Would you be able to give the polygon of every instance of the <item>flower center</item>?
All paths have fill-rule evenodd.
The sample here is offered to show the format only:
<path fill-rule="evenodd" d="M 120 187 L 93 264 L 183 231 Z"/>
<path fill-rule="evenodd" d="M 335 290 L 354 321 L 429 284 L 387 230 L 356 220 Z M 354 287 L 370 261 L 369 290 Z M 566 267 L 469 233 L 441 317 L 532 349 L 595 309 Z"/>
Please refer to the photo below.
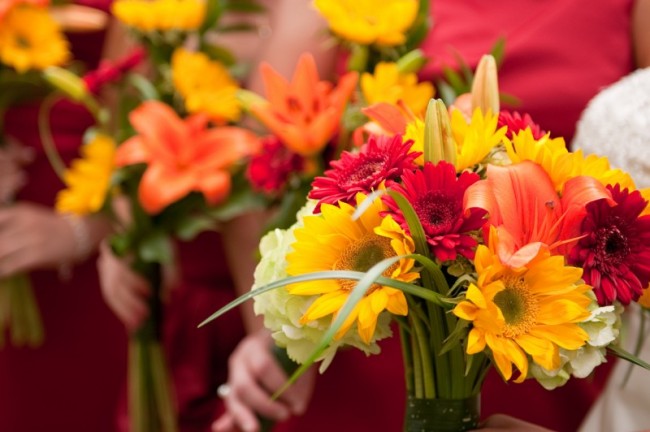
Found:
<path fill-rule="evenodd" d="M 618 222 L 616 222 L 609 226 L 600 229 L 595 233 L 598 239 L 598 243 L 596 249 L 596 254 L 600 261 L 611 263 L 613 266 L 623 262 L 625 258 L 629 255 L 630 249 L 627 237 L 617 228 Z"/>
<path fill-rule="evenodd" d="M 339 260 L 335 263 L 334 270 L 349 270 L 362 272 L 366 272 L 376 264 L 384 259 L 396 255 L 390 244 L 390 239 L 372 233 L 368 233 L 362 238 L 350 243 L 346 249 L 341 254 Z M 338 280 L 343 290 L 350 291 L 355 287 L 358 281 L 350 280 Z M 399 263 L 395 263 L 382 273 L 388 277 Z M 368 292 L 369 293 L 379 287 L 376 283 Z"/>
<path fill-rule="evenodd" d="M 386 155 L 377 154 L 364 159 L 362 164 L 355 164 L 347 169 L 345 173 L 345 177 L 341 182 L 340 187 L 344 189 L 348 189 L 351 187 L 359 187 L 359 184 L 365 184 L 369 181 L 372 181 L 377 173 L 382 171 L 386 164 L 387 159 Z"/>
<path fill-rule="evenodd" d="M 19 48 L 23 49 L 27 49 L 31 48 L 31 44 L 29 39 L 28 38 L 24 36 L 19 34 L 20 35 L 16 35 L 16 44 Z"/>
<path fill-rule="evenodd" d="M 419 197 L 415 203 L 414 208 L 423 224 L 424 229 L 430 234 L 446 233 L 452 231 L 453 225 L 457 215 L 455 201 L 443 193 L 437 192 L 429 192 Z"/>
<path fill-rule="evenodd" d="M 510 277 L 504 281 L 506 288 L 495 295 L 494 302 L 501 311 L 504 317 L 505 323 L 504 336 L 510 338 L 527 333 L 532 327 L 536 320 L 538 309 L 537 300 L 529 291 L 524 279 L 520 277 Z"/>

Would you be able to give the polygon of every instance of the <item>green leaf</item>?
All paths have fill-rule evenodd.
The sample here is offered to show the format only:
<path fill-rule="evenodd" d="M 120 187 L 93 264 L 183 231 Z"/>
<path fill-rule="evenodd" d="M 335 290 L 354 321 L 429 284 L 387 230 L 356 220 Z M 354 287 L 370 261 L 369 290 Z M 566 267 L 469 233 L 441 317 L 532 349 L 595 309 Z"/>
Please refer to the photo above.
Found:
<path fill-rule="evenodd" d="M 137 251 L 140 258 L 145 262 L 154 262 L 164 264 L 172 263 L 173 252 L 170 238 L 163 231 L 153 231 L 141 241 Z"/>
<path fill-rule="evenodd" d="M 253 0 L 225 0 L 225 8 L 230 11 L 244 13 L 264 13 L 267 9 L 262 5 Z"/>
<path fill-rule="evenodd" d="M 439 355 L 442 355 L 448 352 L 460 343 L 460 341 L 466 338 L 468 332 L 469 322 L 461 319 L 457 319 L 456 326 L 454 329 L 445 340 Z"/>
<path fill-rule="evenodd" d="M 456 94 L 461 94 L 467 92 L 469 88 L 469 83 L 464 80 L 459 73 L 447 66 L 443 66 L 443 74 L 445 79 L 448 83 L 454 90 Z"/>
<path fill-rule="evenodd" d="M 630 362 L 647 370 L 650 370 L 650 364 L 623 349 L 623 348 L 615 345 L 611 345 L 607 347 L 609 351 L 616 355 L 618 357 Z"/>
<path fill-rule="evenodd" d="M 246 32 L 256 31 L 258 27 L 254 24 L 248 23 L 242 22 L 244 23 L 237 23 L 221 26 L 219 26 L 216 30 L 220 33 Z"/>
<path fill-rule="evenodd" d="M 137 73 L 131 73 L 126 77 L 127 82 L 135 88 L 140 94 L 142 100 L 160 100 L 160 95 L 151 81 L 142 75 Z"/>
<path fill-rule="evenodd" d="M 503 35 L 502 37 L 498 38 L 494 45 L 491 47 L 490 53 L 494 58 L 497 64 L 497 68 L 501 67 L 504 59 L 506 39 Z"/>
<path fill-rule="evenodd" d="M 206 216 L 188 216 L 181 219 L 176 227 L 175 232 L 176 236 L 181 240 L 188 241 L 192 239 L 201 232 L 211 230 L 215 228 L 215 222 L 213 219 Z"/>
<path fill-rule="evenodd" d="M 215 44 L 206 44 L 208 43 L 202 45 L 201 49 L 207 56 L 213 60 L 218 61 L 229 67 L 235 64 L 237 59 L 233 53 L 227 48 L 223 46 Z"/>
<path fill-rule="evenodd" d="M 256 296 L 291 284 L 309 281 L 346 279 L 359 281 L 365 277 L 367 273 L 352 271 L 322 271 L 296 276 L 288 277 L 275 281 L 244 294 L 221 308 L 203 321 L 198 327 L 201 327 L 216 319 L 231 310 Z M 378 277 L 376 282 L 382 285 L 389 286 L 401 290 L 406 293 L 420 297 L 428 301 L 441 305 L 446 305 L 446 299 L 436 293 L 416 285 L 383 277 Z M 392 257 L 391 259 L 398 260 L 404 258 L 413 258 L 417 259 L 415 255 Z"/>
<path fill-rule="evenodd" d="M 222 15 L 225 9 L 225 0 L 207 0 L 206 14 L 203 22 L 199 30 L 199 35 L 202 36 L 209 30 L 215 26 L 218 22 Z"/>

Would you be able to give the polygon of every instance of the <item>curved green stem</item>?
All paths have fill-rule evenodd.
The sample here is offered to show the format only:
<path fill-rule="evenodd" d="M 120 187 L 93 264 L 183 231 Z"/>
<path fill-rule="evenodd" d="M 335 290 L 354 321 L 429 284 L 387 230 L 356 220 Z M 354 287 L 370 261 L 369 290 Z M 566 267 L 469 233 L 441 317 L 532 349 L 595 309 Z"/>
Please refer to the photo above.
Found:
<path fill-rule="evenodd" d="M 38 116 L 38 123 L 39 135 L 46 155 L 52 167 L 59 178 L 63 181 L 66 168 L 66 166 L 56 148 L 56 145 L 52 137 L 49 119 L 49 115 L 54 104 L 63 98 L 59 94 L 53 93 L 44 99 L 39 109 Z"/>

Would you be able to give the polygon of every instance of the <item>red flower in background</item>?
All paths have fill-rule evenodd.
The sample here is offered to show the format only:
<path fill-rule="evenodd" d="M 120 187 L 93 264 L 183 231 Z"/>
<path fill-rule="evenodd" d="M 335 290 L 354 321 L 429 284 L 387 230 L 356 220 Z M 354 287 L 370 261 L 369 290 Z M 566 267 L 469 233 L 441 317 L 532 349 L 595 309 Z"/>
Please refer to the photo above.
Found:
<path fill-rule="evenodd" d="M 137 66 L 145 58 L 145 50 L 142 48 L 137 48 L 128 55 L 115 62 L 104 60 L 101 62 L 98 68 L 85 74 L 82 78 L 89 92 L 96 94 L 107 84 L 117 81 L 125 74 Z"/>
<path fill-rule="evenodd" d="M 480 177 L 474 173 L 464 172 L 457 177 L 454 165 L 443 161 L 436 165 L 426 162 L 422 170 L 404 172 L 401 178 L 402 184 L 390 183 L 389 187 L 405 196 L 413 207 L 422 225 L 429 243 L 435 256 L 441 261 L 454 260 L 459 254 L 469 259 L 473 259 L 477 242 L 468 232 L 480 229 L 484 223 L 485 209 L 473 208 L 463 211 L 463 204 L 464 194 L 468 187 L 478 181 Z M 409 227 L 400 209 L 391 197 L 385 197 L 384 199 L 394 219 L 405 230 L 409 233 Z"/>
<path fill-rule="evenodd" d="M 640 216 L 647 203 L 638 191 L 621 190 L 619 185 L 607 187 L 617 205 L 611 206 L 605 198 L 586 205 L 587 214 L 582 224 L 582 232 L 583 236 L 569 254 L 569 264 L 584 268 L 583 280 L 593 287 L 600 305 L 612 304 L 615 299 L 626 305 L 633 301 L 637 301 L 650 281 L 650 215 Z"/>
<path fill-rule="evenodd" d="M 253 156 L 250 161 L 246 174 L 249 181 L 254 189 L 270 195 L 277 195 L 283 190 L 288 181 L 291 174 L 303 172 L 305 167 L 305 159 L 301 156 L 292 152 L 284 146 L 282 142 L 275 136 L 268 136 L 263 139 L 261 143 L 262 148 L 261 152 Z"/>
<path fill-rule="evenodd" d="M 540 126 L 533 121 L 529 114 L 524 114 L 523 118 L 519 112 L 500 111 L 498 121 L 498 129 L 504 126 L 507 126 L 507 131 L 506 136 L 510 139 L 521 131 L 529 127 L 531 130 L 533 137 L 537 140 L 543 137 L 546 132 L 542 130 Z"/>
<path fill-rule="evenodd" d="M 317 177 L 312 184 L 313 188 L 309 194 L 309 198 L 319 200 L 315 211 L 318 212 L 323 203 L 336 205 L 340 200 L 352 205 L 356 205 L 355 197 L 357 193 L 367 194 L 378 189 L 381 183 L 387 180 L 398 179 L 404 171 L 417 168 L 413 161 L 421 154 L 417 152 L 409 153 L 412 141 L 402 142 L 402 137 L 398 135 L 393 137 L 379 136 L 371 136 L 367 144 L 363 146 L 358 153 L 343 152 L 339 160 L 330 162 L 332 169 L 325 171 L 324 177 Z"/>

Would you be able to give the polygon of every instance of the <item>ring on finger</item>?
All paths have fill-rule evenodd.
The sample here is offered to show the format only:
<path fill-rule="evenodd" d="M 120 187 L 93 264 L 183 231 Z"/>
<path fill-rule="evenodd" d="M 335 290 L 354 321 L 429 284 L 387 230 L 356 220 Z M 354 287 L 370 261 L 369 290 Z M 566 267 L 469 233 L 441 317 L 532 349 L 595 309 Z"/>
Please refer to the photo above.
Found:
<path fill-rule="evenodd" d="M 217 394 L 221 399 L 225 399 L 230 394 L 231 390 L 230 386 L 225 383 L 220 385 L 217 389 Z"/>

